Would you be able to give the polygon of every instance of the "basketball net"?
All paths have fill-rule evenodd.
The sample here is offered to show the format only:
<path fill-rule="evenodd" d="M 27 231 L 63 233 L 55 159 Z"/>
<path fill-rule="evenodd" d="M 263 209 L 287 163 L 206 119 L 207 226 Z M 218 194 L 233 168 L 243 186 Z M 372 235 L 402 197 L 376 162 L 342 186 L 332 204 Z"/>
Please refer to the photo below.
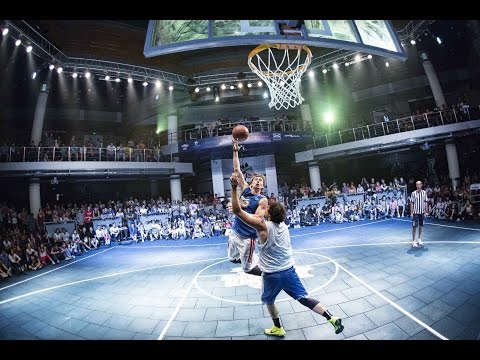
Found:
<path fill-rule="evenodd" d="M 310 50 L 306 45 L 274 44 L 261 44 L 251 51 L 248 57 L 248 64 L 251 70 L 255 73 L 267 84 L 271 98 L 269 104 L 270 108 L 275 107 L 276 110 L 292 108 L 301 104 L 304 100 L 300 92 L 300 84 L 302 76 L 311 62 L 312 54 Z"/>

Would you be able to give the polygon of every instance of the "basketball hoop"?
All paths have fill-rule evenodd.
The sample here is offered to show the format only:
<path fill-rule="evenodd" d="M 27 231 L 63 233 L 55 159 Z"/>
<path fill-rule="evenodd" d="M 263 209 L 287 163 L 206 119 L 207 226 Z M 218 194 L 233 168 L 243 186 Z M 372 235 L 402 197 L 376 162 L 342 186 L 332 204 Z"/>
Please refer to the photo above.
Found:
<path fill-rule="evenodd" d="M 300 93 L 300 84 L 302 76 L 311 62 L 312 56 L 311 50 L 305 45 L 279 44 L 262 44 L 253 49 L 248 56 L 248 64 L 251 70 L 261 78 L 267 85 L 270 91 L 271 98 L 269 104 L 270 108 L 275 107 L 276 110 L 292 108 L 301 104 L 304 100 Z"/>

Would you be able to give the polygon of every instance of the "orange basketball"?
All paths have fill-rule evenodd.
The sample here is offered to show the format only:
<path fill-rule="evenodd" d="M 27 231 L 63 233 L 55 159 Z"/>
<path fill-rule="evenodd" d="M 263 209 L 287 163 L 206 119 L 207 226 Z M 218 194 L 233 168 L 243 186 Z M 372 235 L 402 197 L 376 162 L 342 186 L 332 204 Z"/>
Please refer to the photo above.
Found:
<path fill-rule="evenodd" d="M 249 131 L 248 128 L 243 125 L 238 125 L 236 126 L 235 126 L 232 132 L 232 135 L 234 139 L 241 142 L 247 140 L 249 135 Z"/>

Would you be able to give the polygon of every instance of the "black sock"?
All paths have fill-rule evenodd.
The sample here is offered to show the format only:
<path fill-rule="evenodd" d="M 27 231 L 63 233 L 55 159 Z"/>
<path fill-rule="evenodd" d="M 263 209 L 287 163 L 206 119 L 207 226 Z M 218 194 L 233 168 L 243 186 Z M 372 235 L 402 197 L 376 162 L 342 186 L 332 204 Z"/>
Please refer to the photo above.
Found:
<path fill-rule="evenodd" d="M 333 315 L 327 310 L 326 309 L 322 315 L 323 316 L 328 320 L 330 320 Z"/>
<path fill-rule="evenodd" d="M 275 318 L 277 319 L 272 319 L 274 323 L 274 327 L 275 326 L 279 328 L 281 327 L 280 320 L 279 318 Z"/>
<path fill-rule="evenodd" d="M 258 276 L 262 276 L 262 272 L 258 266 L 259 265 L 255 266 L 252 270 L 247 273 L 250 274 Z"/>

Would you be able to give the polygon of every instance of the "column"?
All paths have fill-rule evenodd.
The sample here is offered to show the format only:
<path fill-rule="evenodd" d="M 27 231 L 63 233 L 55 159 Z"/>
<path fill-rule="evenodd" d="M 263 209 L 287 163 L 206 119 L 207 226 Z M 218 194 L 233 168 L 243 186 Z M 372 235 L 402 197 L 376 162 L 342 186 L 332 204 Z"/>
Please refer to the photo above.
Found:
<path fill-rule="evenodd" d="M 449 176 L 452 182 L 452 185 L 455 190 L 459 184 L 460 176 L 459 166 L 456 145 L 453 140 L 447 140 L 445 143 L 445 147 L 446 151 L 448 167 L 449 172 Z"/>
<path fill-rule="evenodd" d="M 310 182 L 310 186 L 315 192 L 319 189 L 321 189 L 321 182 L 320 171 L 319 166 L 317 162 L 309 162 L 309 168 Z"/>
<path fill-rule="evenodd" d="M 170 178 L 171 201 L 182 201 L 182 197 L 181 184 L 180 175 L 171 175 Z"/>
<path fill-rule="evenodd" d="M 150 179 L 150 193 L 151 197 L 157 197 L 159 193 L 159 187 L 158 180 L 156 179 Z"/>
<path fill-rule="evenodd" d="M 212 183 L 213 193 L 213 194 L 217 194 L 218 197 L 224 197 L 225 195 L 224 178 L 223 172 L 222 161 L 221 159 L 217 160 L 211 160 Z"/>
<path fill-rule="evenodd" d="M 420 57 L 422 61 L 422 65 L 426 74 L 427 78 L 433 94 L 435 102 L 437 107 L 441 109 L 443 104 L 447 105 L 444 96 L 438 77 L 433 65 L 426 52 L 420 53 Z"/>
<path fill-rule="evenodd" d="M 40 92 L 38 96 L 34 115 L 34 119 L 31 132 L 31 142 L 32 140 L 37 146 L 41 140 L 44 120 L 45 111 L 48 98 L 48 90 L 47 83 L 42 83 Z"/>
<path fill-rule="evenodd" d="M 176 144 L 178 141 L 178 123 L 177 116 L 176 114 L 172 114 L 167 116 L 167 122 L 168 140 L 168 144 Z"/>
<path fill-rule="evenodd" d="M 313 125 L 312 118 L 311 109 L 309 104 L 301 104 L 300 107 L 301 115 L 302 119 L 303 129 L 310 131 L 314 130 L 313 129 Z"/>
<path fill-rule="evenodd" d="M 30 181 L 29 188 L 29 192 L 30 210 L 34 215 L 36 217 L 40 208 L 41 208 L 40 186 L 40 179 L 38 178 L 32 178 Z"/>
<path fill-rule="evenodd" d="M 278 185 L 276 168 L 275 159 L 274 155 L 266 155 L 264 156 L 265 162 L 265 168 L 266 186 L 267 190 L 265 193 L 268 197 L 273 193 L 275 197 L 278 197 Z"/>

